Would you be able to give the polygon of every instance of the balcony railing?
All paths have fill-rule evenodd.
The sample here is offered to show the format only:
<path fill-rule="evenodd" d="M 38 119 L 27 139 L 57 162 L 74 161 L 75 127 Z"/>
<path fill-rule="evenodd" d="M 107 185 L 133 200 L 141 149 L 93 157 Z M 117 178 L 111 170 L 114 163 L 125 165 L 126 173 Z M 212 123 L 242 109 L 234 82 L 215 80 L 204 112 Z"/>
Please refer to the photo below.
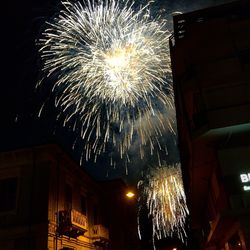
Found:
<path fill-rule="evenodd" d="M 75 210 L 71 210 L 71 220 L 72 224 L 80 228 L 87 230 L 87 220 L 86 216 Z"/>
<path fill-rule="evenodd" d="M 94 245 L 99 246 L 100 246 L 104 249 L 108 249 L 109 241 L 109 233 L 108 229 L 103 226 L 104 225 L 99 224 L 98 225 L 94 225 L 92 229 L 92 237 Z"/>
<path fill-rule="evenodd" d="M 62 235 L 66 235 L 73 238 L 77 238 L 79 236 L 84 234 L 87 230 L 87 220 L 86 216 L 77 211 L 73 209 L 69 210 L 64 210 L 59 212 L 59 218 L 58 233 Z"/>
<path fill-rule="evenodd" d="M 109 239 L 109 232 L 107 228 L 100 224 L 96 225 L 94 225 L 92 231 L 93 238 L 98 238 Z"/>

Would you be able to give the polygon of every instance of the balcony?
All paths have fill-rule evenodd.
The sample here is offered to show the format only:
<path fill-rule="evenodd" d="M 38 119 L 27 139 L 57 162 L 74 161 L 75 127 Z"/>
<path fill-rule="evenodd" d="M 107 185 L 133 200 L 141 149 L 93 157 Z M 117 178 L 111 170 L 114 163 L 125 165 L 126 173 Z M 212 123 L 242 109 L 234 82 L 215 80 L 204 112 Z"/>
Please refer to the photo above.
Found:
<path fill-rule="evenodd" d="M 186 111 L 191 121 L 191 129 L 194 134 L 192 135 L 220 135 L 227 134 L 231 132 L 241 132 L 247 130 L 249 131 L 250 115 L 249 117 L 250 107 L 250 99 L 248 94 L 250 90 L 249 84 L 238 83 L 233 85 L 229 85 L 226 87 L 222 86 L 218 86 L 213 88 L 202 88 L 202 91 L 193 94 L 193 100 L 187 99 L 185 103 L 186 107 L 191 101 L 193 108 Z"/>
<path fill-rule="evenodd" d="M 100 224 L 96 225 L 94 225 L 92 229 L 92 238 L 94 245 L 99 246 L 106 248 L 108 247 L 109 239 L 109 232 L 107 228 Z"/>
<path fill-rule="evenodd" d="M 58 233 L 61 235 L 65 235 L 74 238 L 76 238 L 81 235 L 85 235 L 84 234 L 87 230 L 87 220 L 86 216 L 75 210 L 71 209 L 72 210 L 68 210 L 60 211 L 59 214 L 59 220 Z"/>

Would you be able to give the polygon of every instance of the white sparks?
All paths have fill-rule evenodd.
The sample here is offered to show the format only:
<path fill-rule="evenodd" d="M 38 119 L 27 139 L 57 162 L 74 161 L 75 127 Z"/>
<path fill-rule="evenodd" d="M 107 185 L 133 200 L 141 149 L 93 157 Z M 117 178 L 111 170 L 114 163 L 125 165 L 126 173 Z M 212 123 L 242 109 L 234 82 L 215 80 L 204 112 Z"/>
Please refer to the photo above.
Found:
<path fill-rule="evenodd" d="M 188 209 L 186 203 L 186 198 L 183 186 L 180 164 L 175 164 L 177 165 L 159 167 L 151 170 L 151 171 L 146 177 L 146 178 L 138 183 L 138 188 L 142 190 L 142 194 L 145 198 L 147 207 L 149 211 L 149 215 L 152 217 L 153 231 L 153 238 L 161 239 L 165 237 L 175 235 L 184 242 L 186 237 L 185 226 L 185 221 L 188 214 Z"/>
<path fill-rule="evenodd" d="M 172 85 L 166 82 L 166 74 L 171 72 L 170 65 L 168 41 L 169 33 L 163 19 L 150 17 L 149 10 L 149 4 L 136 10 L 133 2 L 110 0 L 95 2 L 94 0 L 81 3 L 62 2 L 63 9 L 49 22 L 39 41 L 41 58 L 43 65 L 42 70 L 46 78 L 51 78 L 54 82 L 54 90 L 57 96 L 55 103 L 65 118 L 64 126 L 74 121 L 74 128 L 81 127 L 81 137 L 84 141 L 85 160 L 89 159 L 93 153 L 95 157 L 106 150 L 106 143 L 110 143 L 119 150 L 121 158 L 125 156 L 135 138 L 139 136 L 141 145 L 152 145 L 157 144 L 157 137 L 165 131 L 172 131 L 172 118 L 166 118 L 168 110 L 173 107 Z M 141 158 L 145 154 L 141 151 Z"/>

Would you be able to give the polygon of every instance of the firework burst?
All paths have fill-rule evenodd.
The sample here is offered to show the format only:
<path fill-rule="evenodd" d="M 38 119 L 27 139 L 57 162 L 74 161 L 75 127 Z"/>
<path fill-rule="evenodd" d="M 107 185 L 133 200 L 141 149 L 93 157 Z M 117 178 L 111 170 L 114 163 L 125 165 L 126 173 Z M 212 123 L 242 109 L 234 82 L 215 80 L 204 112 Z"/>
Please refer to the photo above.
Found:
<path fill-rule="evenodd" d="M 186 237 L 185 228 L 185 219 L 189 212 L 186 203 L 186 199 L 183 186 L 180 164 L 178 164 L 171 166 L 165 166 L 151 169 L 147 176 L 143 180 L 138 183 L 138 187 L 141 191 L 143 196 L 146 200 L 146 204 L 150 215 L 152 219 L 153 231 L 153 238 L 161 239 L 168 236 L 170 237 L 175 235 L 184 242 Z"/>
<path fill-rule="evenodd" d="M 75 130 L 80 131 L 81 137 L 85 142 L 83 150 L 87 161 L 92 155 L 96 157 L 106 150 L 107 144 L 112 144 L 119 152 L 121 158 L 128 157 L 127 153 L 134 139 L 139 137 L 141 148 L 146 144 L 150 145 L 152 152 L 158 142 L 158 137 L 168 130 L 173 131 L 172 120 L 165 117 L 168 110 L 173 108 L 173 98 L 171 84 L 166 83 L 166 74 L 170 73 L 170 67 L 168 43 L 169 32 L 166 28 L 165 19 L 150 17 L 149 5 L 135 9 L 133 2 L 125 1 L 108 0 L 96 2 L 94 0 L 81 3 L 62 2 L 62 10 L 48 23 L 38 43 L 40 47 L 40 55 L 43 66 L 41 71 L 45 74 L 41 82 L 48 77 L 54 81 L 54 89 L 56 96 L 55 104 L 59 109 L 59 115 L 64 116 L 64 125 L 71 124 Z M 142 158 L 144 149 L 140 149 Z"/>

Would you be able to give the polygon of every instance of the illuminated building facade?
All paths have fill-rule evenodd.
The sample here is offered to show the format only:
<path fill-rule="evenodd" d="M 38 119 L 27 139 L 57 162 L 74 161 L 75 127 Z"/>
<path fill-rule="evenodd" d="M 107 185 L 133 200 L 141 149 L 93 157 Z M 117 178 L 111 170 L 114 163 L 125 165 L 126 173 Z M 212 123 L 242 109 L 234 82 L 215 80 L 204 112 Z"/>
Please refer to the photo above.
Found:
<path fill-rule="evenodd" d="M 81 250 L 98 249 L 103 250 L 107 249 L 114 250 L 120 249 L 125 250 L 131 249 L 131 243 L 137 249 L 136 226 L 132 223 L 136 223 L 135 202 L 126 200 L 126 187 L 124 183 L 118 180 L 114 181 L 96 182 L 89 176 L 59 147 L 53 144 L 0 153 L 0 160 L 0 249 L 11 250 L 60 250 Z"/>
<path fill-rule="evenodd" d="M 250 121 L 250 1 L 238 1 L 227 4 L 180 15 L 174 16 L 174 34 L 170 40 L 171 54 L 177 115 L 180 151 L 188 202 L 191 215 L 191 226 L 193 239 L 191 249 L 250 249 Z"/>

